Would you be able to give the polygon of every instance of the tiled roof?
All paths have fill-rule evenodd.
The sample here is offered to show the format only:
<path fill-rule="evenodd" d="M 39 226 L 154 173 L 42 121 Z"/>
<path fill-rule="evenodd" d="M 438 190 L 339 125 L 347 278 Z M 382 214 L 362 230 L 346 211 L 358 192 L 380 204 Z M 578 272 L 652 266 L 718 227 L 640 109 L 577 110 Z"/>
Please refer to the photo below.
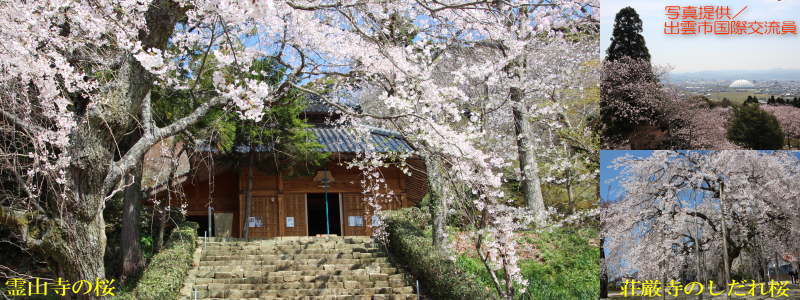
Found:
<path fill-rule="evenodd" d="M 382 152 L 411 152 L 413 149 L 402 136 L 397 133 L 378 128 L 371 128 L 369 137 L 360 137 L 343 128 L 333 128 L 316 127 L 308 129 L 316 135 L 318 141 L 323 147 L 320 151 L 327 152 L 348 152 L 353 153 L 366 151 L 371 144 L 373 151 Z"/>
<path fill-rule="evenodd" d="M 413 148 L 408 143 L 399 133 L 375 127 L 369 127 L 370 133 L 368 137 L 360 137 L 345 128 L 323 127 L 313 127 L 308 129 L 316 136 L 317 142 L 323 146 L 319 151 L 324 152 L 353 153 L 365 152 L 369 146 L 374 147 L 371 151 L 380 152 L 412 152 Z M 272 151 L 271 145 L 259 145 L 255 147 L 257 152 L 267 152 Z M 238 145 L 234 147 L 234 151 L 241 153 L 249 152 L 248 145 Z M 199 147 L 204 151 L 216 151 L 211 149 L 206 144 Z"/>

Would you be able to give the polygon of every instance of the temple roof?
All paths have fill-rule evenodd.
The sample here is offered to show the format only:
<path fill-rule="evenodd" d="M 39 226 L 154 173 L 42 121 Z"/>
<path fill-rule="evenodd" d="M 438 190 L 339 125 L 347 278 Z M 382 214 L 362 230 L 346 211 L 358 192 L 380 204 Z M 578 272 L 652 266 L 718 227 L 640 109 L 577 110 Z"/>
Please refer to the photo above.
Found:
<path fill-rule="evenodd" d="M 364 152 L 368 150 L 379 152 L 412 152 L 413 149 L 402 136 L 398 133 L 374 127 L 370 128 L 370 132 L 368 137 L 360 137 L 343 128 L 326 128 L 316 127 L 310 129 L 316 136 L 319 143 L 323 145 L 322 152 L 342 152 L 351 153 Z"/>
<path fill-rule="evenodd" d="M 358 153 L 365 152 L 369 150 L 376 152 L 411 152 L 415 151 L 400 133 L 375 127 L 368 127 L 369 132 L 369 136 L 361 136 L 345 128 L 327 127 L 313 127 L 308 129 L 316 136 L 318 143 L 322 145 L 321 152 L 342 153 Z M 270 145 L 260 145 L 256 147 L 256 152 L 267 152 L 271 151 Z M 240 145 L 235 147 L 235 152 L 244 153 L 249 150 L 247 145 Z M 209 151 L 206 147 L 205 151 Z"/>

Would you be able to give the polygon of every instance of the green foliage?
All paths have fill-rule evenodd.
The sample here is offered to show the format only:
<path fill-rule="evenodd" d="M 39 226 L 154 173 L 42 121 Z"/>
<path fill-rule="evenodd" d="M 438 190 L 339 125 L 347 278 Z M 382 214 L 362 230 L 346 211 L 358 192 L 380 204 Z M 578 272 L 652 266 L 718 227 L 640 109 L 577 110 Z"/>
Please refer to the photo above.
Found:
<path fill-rule="evenodd" d="M 597 237 L 598 231 L 590 226 L 586 228 L 561 228 L 548 232 L 539 233 L 536 237 L 525 237 L 520 240 L 521 247 L 528 245 L 538 250 L 538 259 L 526 259 L 519 262 L 524 277 L 529 283 L 524 294 L 519 295 L 517 299 L 597 299 L 599 295 L 599 248 L 589 242 Z M 476 275 L 479 282 L 487 286 L 492 286 L 491 278 L 479 259 L 462 255 L 457 260 L 458 266 L 462 269 Z"/>
<path fill-rule="evenodd" d="M 497 295 L 493 288 L 484 285 L 478 282 L 476 276 L 462 269 L 454 262 L 440 255 L 433 248 L 430 236 L 425 235 L 423 226 L 429 223 L 429 216 L 417 208 L 407 208 L 399 210 L 385 212 L 385 219 L 387 226 L 389 249 L 393 258 L 399 260 L 400 264 L 406 266 L 408 270 L 422 285 L 423 293 L 435 299 L 496 299 Z"/>
<path fill-rule="evenodd" d="M 732 142 L 747 148 L 759 150 L 772 150 L 781 149 L 784 144 L 784 134 L 776 117 L 769 113 L 761 109 L 756 105 L 745 105 L 735 110 L 733 117 L 728 125 L 727 134 L 727 138 Z"/>
<path fill-rule="evenodd" d="M 231 155 L 236 160 L 235 147 L 241 145 L 256 148 L 262 147 L 268 149 L 267 153 L 272 156 L 269 160 L 274 162 L 289 173 L 295 173 L 295 167 L 303 165 L 317 166 L 327 158 L 328 154 L 317 150 L 321 147 L 313 133 L 307 130 L 310 126 L 300 116 L 306 105 L 303 93 L 296 89 L 289 89 L 282 97 L 264 107 L 262 119 L 257 122 L 241 118 L 238 113 L 220 108 L 214 108 L 194 126 L 187 130 L 194 138 L 223 153 Z M 215 95 L 212 80 L 212 72 L 206 71 L 194 77 L 196 88 L 206 93 L 184 90 L 156 89 L 153 95 L 154 116 L 159 126 L 163 126 L 189 114 L 197 107 Z M 262 58 L 254 61 L 246 77 L 255 80 L 269 83 L 274 86 L 279 84 L 286 76 L 286 68 L 276 63 L 271 58 Z M 207 58 L 197 57 L 191 63 L 199 72 L 201 64 L 206 69 L 213 69 L 216 64 L 214 56 L 210 54 Z M 187 74 L 176 74 L 176 76 L 190 76 Z"/>
<path fill-rule="evenodd" d="M 607 60 L 613 61 L 623 57 L 628 57 L 650 61 L 650 55 L 645 43 L 644 37 L 640 34 L 643 29 L 642 21 L 639 17 L 638 13 L 631 7 L 625 7 L 616 14 L 614 26 L 612 34 L 611 43 L 607 51 Z"/>
<path fill-rule="evenodd" d="M 540 234 L 537 239 L 531 241 L 540 252 L 542 262 L 532 260 L 522 261 L 520 266 L 524 277 L 530 281 L 526 293 L 520 298 L 525 299 L 597 299 L 599 295 L 599 247 L 590 244 L 590 239 L 597 239 L 598 233 L 596 229 L 590 228 L 561 228 L 553 231 Z"/>
<path fill-rule="evenodd" d="M 191 268 L 193 254 L 197 244 L 197 237 L 196 235 L 198 224 L 193 222 L 185 222 L 173 231 L 165 248 L 154 256 L 146 268 L 136 286 L 131 292 L 119 295 L 116 299 L 176 299 L 183 284 L 186 276 Z"/>
<path fill-rule="evenodd" d="M 753 96 L 747 96 L 746 100 L 744 102 L 745 105 L 757 105 L 759 104 L 758 99 L 757 97 Z"/>

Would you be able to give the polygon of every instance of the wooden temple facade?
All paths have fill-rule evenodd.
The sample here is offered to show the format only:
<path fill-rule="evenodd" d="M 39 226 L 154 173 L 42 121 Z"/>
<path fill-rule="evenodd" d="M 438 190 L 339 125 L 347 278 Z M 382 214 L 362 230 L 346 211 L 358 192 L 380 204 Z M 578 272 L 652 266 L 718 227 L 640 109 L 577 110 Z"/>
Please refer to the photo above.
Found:
<path fill-rule="evenodd" d="M 364 150 L 364 138 L 356 139 L 344 129 L 332 128 L 312 128 L 324 151 L 331 153 L 328 163 L 307 176 L 292 176 L 259 168 L 257 163 L 253 170 L 252 208 L 250 218 L 245 219 L 248 169 L 247 163 L 222 165 L 215 171 L 188 172 L 180 184 L 180 193 L 170 198 L 179 199 L 186 205 L 187 219 L 200 223 L 199 235 L 203 236 L 209 227 L 209 205 L 213 210 L 211 214 L 211 236 L 241 238 L 243 227 L 247 223 L 250 238 L 266 238 L 286 236 L 311 236 L 328 233 L 347 236 L 372 234 L 372 207 L 364 200 L 361 183 L 362 173 L 356 168 L 346 168 L 343 163 L 355 157 L 355 153 Z M 380 170 L 394 196 L 380 202 L 381 209 L 394 209 L 412 206 L 419 203 L 427 190 L 427 180 L 423 172 L 424 164 L 420 158 L 413 157 L 407 160 L 413 174 L 407 175 L 394 165 Z M 381 151 L 412 151 L 411 147 L 399 136 L 387 131 L 375 128 L 368 139 Z M 321 177 L 327 177 L 331 181 L 326 189 L 322 186 Z M 157 198 L 166 198 L 166 192 L 154 192 Z M 325 200 L 327 195 L 328 223 L 326 223 Z"/>

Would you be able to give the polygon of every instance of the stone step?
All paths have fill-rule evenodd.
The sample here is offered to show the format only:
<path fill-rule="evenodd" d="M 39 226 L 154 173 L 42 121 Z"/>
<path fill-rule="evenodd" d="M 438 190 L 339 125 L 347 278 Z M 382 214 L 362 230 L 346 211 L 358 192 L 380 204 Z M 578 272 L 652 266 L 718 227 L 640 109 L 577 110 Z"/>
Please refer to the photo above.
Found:
<path fill-rule="evenodd" d="M 238 259 L 241 260 L 290 260 L 313 259 L 345 259 L 360 258 L 383 257 L 382 253 L 374 252 L 325 252 L 327 253 L 311 254 L 307 253 L 293 254 L 269 254 L 265 253 L 253 254 L 244 254 L 234 255 L 230 254 L 216 255 L 206 254 L 200 259 L 203 261 L 226 260 Z"/>
<path fill-rule="evenodd" d="M 224 261 L 230 264 L 239 264 L 239 262 L 249 263 L 258 262 L 262 265 L 266 264 L 271 265 L 311 265 L 334 264 L 357 264 L 380 263 L 387 263 L 389 258 L 377 256 L 353 258 L 309 258 L 295 259 L 267 258 L 258 258 L 254 256 L 239 257 L 233 256 L 215 256 L 208 259 L 201 259 L 201 262 L 220 261 Z"/>
<path fill-rule="evenodd" d="M 209 238 L 201 238 L 198 240 L 202 243 L 240 244 L 265 243 L 284 242 L 282 243 L 299 242 L 323 242 L 328 241 L 352 243 L 359 242 L 365 243 L 366 242 L 373 242 L 372 238 L 368 236 L 351 236 L 345 237 L 337 236 L 323 237 L 301 236 L 288 236 L 286 237 L 278 237 L 263 239 L 257 239 L 247 240 L 236 238 L 217 238 L 213 237 Z"/>
<path fill-rule="evenodd" d="M 194 259 L 194 267 L 190 272 L 180 293 L 183 299 L 193 299 L 192 292 L 200 299 L 318 299 L 323 300 L 418 299 L 406 275 L 392 265 L 381 247 L 368 237 L 288 237 L 264 240 L 246 241 L 239 240 L 227 241 L 215 239 L 201 241 Z"/>
<path fill-rule="evenodd" d="M 392 288 L 409 286 L 405 279 L 401 277 L 390 278 L 384 281 L 315 281 L 272 283 L 227 284 L 221 283 L 194 284 L 194 288 L 198 290 L 211 290 L 228 289 L 251 290 L 270 290 L 293 289 L 309 289 L 332 288 L 346 288 L 350 287 L 359 288 L 383 288 L 392 287 Z"/>
<path fill-rule="evenodd" d="M 228 289 L 200 290 L 195 291 L 198 298 L 251 298 L 274 297 L 322 296 L 356 295 L 393 294 L 410 294 L 414 292 L 412 287 L 408 287 L 390 288 L 337 288 L 315 289 L 291 289 L 269 290 L 250 290 Z"/>
<path fill-rule="evenodd" d="M 295 255 L 304 254 L 308 255 L 317 254 L 337 254 L 360 253 L 383 253 L 379 248 L 370 248 L 358 247 L 360 248 L 338 249 L 325 249 L 321 248 L 317 249 L 306 249 L 284 248 L 257 248 L 244 250 L 238 249 L 233 250 L 221 249 L 204 249 L 202 253 L 206 256 L 223 256 L 246 255 Z"/>
<path fill-rule="evenodd" d="M 328 271 L 289 271 L 267 272 L 220 272 L 196 273 L 195 276 L 198 279 L 206 278 L 217 279 L 247 279 L 251 278 L 261 280 L 256 282 L 247 282 L 251 283 L 292 282 L 300 280 L 306 280 L 303 278 L 318 278 L 339 276 L 343 278 L 351 278 L 345 280 L 372 280 L 375 278 L 380 278 L 398 274 L 396 270 L 382 270 L 382 273 L 372 274 L 368 274 L 362 270 L 332 270 Z M 292 272 L 290 273 L 281 273 L 283 272 Z"/>
<path fill-rule="evenodd" d="M 273 277 L 244 277 L 222 278 L 198 277 L 192 279 L 193 285 L 214 284 L 226 284 L 230 285 L 245 284 L 274 284 L 298 282 L 333 282 L 356 281 L 363 282 L 378 281 L 389 282 L 398 280 L 396 276 L 401 274 L 382 274 L 360 275 L 338 275 L 334 274 L 318 275 L 287 276 L 281 277 L 271 276 Z"/>
<path fill-rule="evenodd" d="M 378 248 L 379 245 L 372 243 L 262 243 L 258 244 L 236 244 L 232 245 L 226 244 L 207 244 L 201 245 L 201 247 L 212 248 L 237 249 L 264 248 L 281 247 L 307 249 L 334 248 L 344 248 L 365 247 Z"/>
<path fill-rule="evenodd" d="M 344 263 L 332 260 L 314 264 L 296 264 L 289 261 L 262 261 L 258 260 L 254 261 L 248 260 L 242 260 L 238 261 L 198 261 L 196 265 L 204 267 L 217 267 L 240 266 L 245 266 L 252 267 L 257 270 L 258 266 L 266 269 L 264 270 L 286 270 L 295 267 L 303 267 L 299 269 L 307 270 L 310 267 L 321 269 L 323 265 L 349 265 L 358 266 L 366 268 L 371 266 L 388 267 L 393 266 L 387 261 L 383 262 L 377 261 L 373 262 L 351 263 Z"/>
<path fill-rule="evenodd" d="M 283 272 L 296 271 L 299 273 L 307 273 L 315 271 L 351 271 L 364 270 L 364 273 L 380 273 L 381 271 L 396 272 L 396 268 L 388 263 L 378 263 L 348 264 L 344 263 L 338 264 L 328 263 L 316 265 L 287 264 L 283 265 L 258 265 L 254 264 L 246 265 L 201 265 L 196 268 L 198 274 L 204 274 L 210 272 L 233 272 L 237 273 L 260 272 Z"/>
<path fill-rule="evenodd" d="M 249 247 L 282 246 L 300 247 L 309 248 L 332 247 L 340 246 L 345 247 L 354 245 L 369 246 L 375 247 L 379 245 L 372 241 L 336 241 L 332 240 L 328 241 L 289 241 L 267 240 L 262 241 L 248 242 L 204 242 L 200 241 L 199 245 L 206 247 L 246 248 Z"/>

